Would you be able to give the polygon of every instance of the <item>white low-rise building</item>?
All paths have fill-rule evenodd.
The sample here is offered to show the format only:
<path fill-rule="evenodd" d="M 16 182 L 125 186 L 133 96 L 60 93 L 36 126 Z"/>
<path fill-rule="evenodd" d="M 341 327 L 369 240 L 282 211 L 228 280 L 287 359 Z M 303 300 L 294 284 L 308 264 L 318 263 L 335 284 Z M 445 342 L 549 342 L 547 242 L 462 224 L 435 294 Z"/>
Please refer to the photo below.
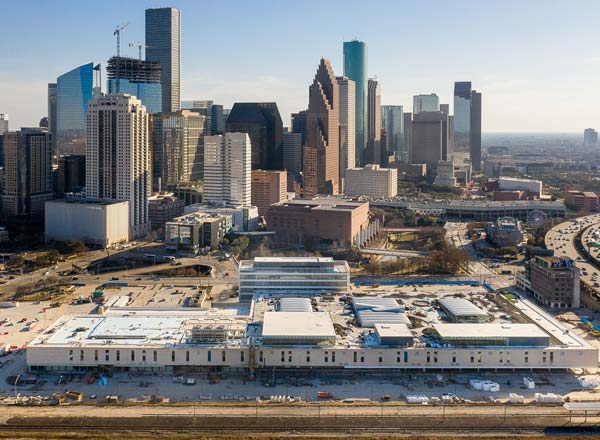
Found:
<path fill-rule="evenodd" d="M 345 183 L 345 193 L 350 196 L 364 196 L 373 199 L 391 198 L 397 195 L 398 170 L 394 168 L 380 168 L 379 165 L 370 164 L 362 168 L 350 168 L 346 170 Z"/>
<path fill-rule="evenodd" d="M 538 180 L 517 178 L 509 177 L 500 177 L 498 180 L 500 189 L 505 190 L 520 190 L 527 191 L 532 194 L 542 196 L 542 191 L 543 185 L 542 181 Z"/>
<path fill-rule="evenodd" d="M 57 241 L 78 240 L 87 244 L 98 245 L 108 247 L 118 243 L 128 242 L 130 238 L 129 217 L 129 201 L 106 201 L 79 199 L 70 199 L 49 201 L 45 202 L 45 241 Z"/>

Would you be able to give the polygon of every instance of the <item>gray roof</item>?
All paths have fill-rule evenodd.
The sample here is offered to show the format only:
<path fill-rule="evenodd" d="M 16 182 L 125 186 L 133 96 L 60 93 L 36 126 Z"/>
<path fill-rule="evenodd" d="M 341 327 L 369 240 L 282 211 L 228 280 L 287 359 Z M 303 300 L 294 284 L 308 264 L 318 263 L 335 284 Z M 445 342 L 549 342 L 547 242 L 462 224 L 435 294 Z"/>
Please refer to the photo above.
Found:
<path fill-rule="evenodd" d="M 464 316 L 487 316 L 487 313 L 469 301 L 463 298 L 449 297 L 445 297 L 438 300 L 439 304 L 450 314 L 457 317 Z"/>
<path fill-rule="evenodd" d="M 355 311 L 366 310 L 391 311 L 403 312 L 403 307 L 399 305 L 397 301 L 393 298 L 379 297 L 353 297 L 352 300 L 353 307 Z"/>
<path fill-rule="evenodd" d="M 410 325 L 411 323 L 408 317 L 404 313 L 398 312 L 382 312 L 367 309 L 365 310 L 360 310 L 355 313 L 361 327 L 373 327 L 377 324 L 403 324 Z"/>
<path fill-rule="evenodd" d="M 311 312 L 313 311 L 310 298 L 305 298 L 284 297 L 279 300 L 278 312 Z"/>

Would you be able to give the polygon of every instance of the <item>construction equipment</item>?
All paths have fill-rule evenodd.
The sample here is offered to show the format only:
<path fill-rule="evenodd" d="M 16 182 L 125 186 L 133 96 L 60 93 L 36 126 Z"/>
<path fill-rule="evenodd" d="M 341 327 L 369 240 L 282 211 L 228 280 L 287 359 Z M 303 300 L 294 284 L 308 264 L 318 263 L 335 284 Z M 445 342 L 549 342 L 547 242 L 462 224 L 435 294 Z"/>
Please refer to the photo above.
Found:
<path fill-rule="evenodd" d="M 152 47 L 147 45 L 146 45 L 141 42 L 136 43 L 129 43 L 129 47 L 138 47 L 139 53 L 139 60 L 142 60 L 142 48 L 146 49 Z"/>
<path fill-rule="evenodd" d="M 126 22 L 122 24 L 118 26 L 117 26 L 113 34 L 114 35 L 117 37 L 117 57 L 121 56 L 120 55 L 120 35 L 121 31 L 125 29 L 129 24 L 129 22 Z"/>

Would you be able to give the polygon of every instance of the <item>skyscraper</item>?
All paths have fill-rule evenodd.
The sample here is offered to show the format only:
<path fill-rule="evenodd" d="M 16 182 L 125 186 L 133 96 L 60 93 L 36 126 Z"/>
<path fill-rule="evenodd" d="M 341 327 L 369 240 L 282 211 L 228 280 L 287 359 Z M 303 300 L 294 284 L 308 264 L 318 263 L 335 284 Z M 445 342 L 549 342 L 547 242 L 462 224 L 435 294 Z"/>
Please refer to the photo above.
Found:
<path fill-rule="evenodd" d="M 412 148 L 411 163 L 423 163 L 427 165 L 428 173 L 434 176 L 438 161 L 442 160 L 444 146 L 448 141 L 443 137 L 447 136 L 447 130 L 444 130 L 444 124 L 447 124 L 447 114 L 438 111 L 436 112 L 422 112 L 413 116 L 412 127 Z"/>
<path fill-rule="evenodd" d="M 48 83 L 47 96 L 47 111 L 49 126 L 49 131 L 52 136 L 56 136 L 57 122 L 57 83 Z M 53 138 L 54 143 L 57 142 Z M 55 145 L 52 146 L 55 148 Z"/>
<path fill-rule="evenodd" d="M 54 150 L 59 154 L 84 154 L 86 150 L 86 117 L 89 102 L 92 98 L 93 92 L 93 62 L 78 67 L 58 77 L 56 89 L 56 132 L 52 133 L 56 140 Z"/>
<path fill-rule="evenodd" d="M 248 133 L 252 144 L 252 169 L 281 170 L 283 166 L 283 123 L 276 103 L 272 102 L 262 103 L 235 103 L 225 123 L 225 132 Z"/>
<path fill-rule="evenodd" d="M 368 121 L 367 125 L 368 143 L 367 154 L 369 163 L 374 164 L 381 164 L 384 155 L 382 151 L 381 136 L 381 100 L 379 82 L 374 79 L 368 79 L 367 111 Z"/>
<path fill-rule="evenodd" d="M 4 114 L 0 114 L 0 135 L 2 135 L 8 133 L 9 129 L 9 120 L 8 115 Z"/>
<path fill-rule="evenodd" d="M 159 61 L 162 69 L 161 83 L 162 87 L 162 112 L 173 112 L 180 109 L 180 22 L 181 16 L 180 11 L 174 8 L 163 8 L 145 9 L 145 40 L 147 46 L 146 51 L 146 61 Z"/>
<path fill-rule="evenodd" d="M 80 192 L 84 189 L 86 176 L 85 155 L 62 155 L 58 160 L 58 170 L 56 182 L 56 195 L 61 197 L 68 193 Z"/>
<path fill-rule="evenodd" d="M 52 175 L 51 136 L 45 128 L 23 128 L 19 131 L 6 133 L 3 137 L 5 163 L 4 167 L 5 177 L 2 200 L 2 208 L 5 215 L 10 216 L 19 216 L 38 217 L 44 215 L 44 202 L 53 198 Z"/>
<path fill-rule="evenodd" d="M 596 130 L 592 128 L 588 128 L 584 130 L 584 146 L 592 146 L 597 145 L 598 141 L 598 134 Z M 1 121 L 1 116 L 3 115 L 0 115 L 0 123 Z M 1 128 L 0 130 L 0 135 L 1 133 Z"/>
<path fill-rule="evenodd" d="M 318 194 L 336 194 L 340 191 L 339 168 L 339 90 L 336 78 L 329 61 L 322 58 L 312 84 L 309 88 L 309 106 L 307 112 L 307 130 L 304 151 L 304 193 L 306 197 L 313 197 Z"/>
<path fill-rule="evenodd" d="M 403 140 L 404 138 L 403 149 L 401 159 L 404 163 L 412 163 L 411 159 L 412 153 L 412 119 L 413 121 L 412 113 L 403 113 Z"/>
<path fill-rule="evenodd" d="M 433 112 L 439 110 L 439 97 L 434 93 L 428 95 L 422 94 L 413 96 L 413 116 L 421 112 Z"/>
<path fill-rule="evenodd" d="M 356 134 L 355 138 L 356 150 L 356 160 L 360 166 L 365 166 L 365 151 L 367 144 L 367 105 L 368 61 L 368 52 L 366 43 L 356 40 L 343 43 L 344 61 L 344 76 L 354 81 L 356 97 L 355 106 L 355 111 L 356 121 L 355 126 Z"/>
<path fill-rule="evenodd" d="M 302 170 L 302 151 L 303 153 L 302 142 L 303 137 L 302 133 L 296 133 L 283 130 L 283 167 L 288 173 L 288 179 L 297 179 L 297 178 Z M 287 188 L 293 188 L 293 185 L 292 185 Z"/>
<path fill-rule="evenodd" d="M 482 116 L 481 93 L 473 90 L 471 94 L 470 128 L 470 157 L 473 171 L 481 171 L 481 132 Z"/>
<path fill-rule="evenodd" d="M 455 82 L 454 91 L 454 139 L 453 146 L 455 152 L 470 152 L 471 102 L 471 82 Z"/>
<path fill-rule="evenodd" d="M 87 117 L 86 184 L 86 194 L 88 198 L 129 201 L 129 221 L 130 237 L 141 237 L 150 230 L 148 211 L 148 197 L 151 191 L 151 183 L 150 168 L 151 164 L 148 134 L 149 128 L 149 117 L 139 99 L 127 94 L 97 96 L 90 101 Z"/>
<path fill-rule="evenodd" d="M 204 201 L 217 203 L 232 207 L 245 206 L 251 206 L 251 145 L 250 138 L 247 133 L 233 133 L 229 132 L 224 135 L 206 136 L 204 140 Z"/>
<path fill-rule="evenodd" d="M 339 153 L 339 171 L 340 179 L 344 178 L 346 169 L 356 167 L 356 156 L 355 137 L 356 133 L 355 126 L 356 119 L 355 114 L 355 82 L 345 77 L 336 77 L 339 89 L 339 144 L 340 148 Z"/>
<path fill-rule="evenodd" d="M 307 110 L 303 110 L 296 113 L 291 113 L 291 130 L 293 133 L 297 133 L 301 134 L 302 138 L 302 145 L 304 145 L 305 140 L 306 136 L 307 124 Z"/>
<path fill-rule="evenodd" d="M 115 56 L 109 59 L 106 69 L 108 78 L 107 83 L 108 94 L 113 94 L 126 93 L 137 97 L 146 108 L 147 113 L 161 113 L 162 107 L 161 66 L 159 62 L 153 62 L 132 58 Z"/>
<path fill-rule="evenodd" d="M 202 181 L 204 171 L 204 158 L 203 140 L 205 133 L 205 116 L 189 110 L 182 110 L 172 113 L 163 113 L 153 116 L 153 170 L 155 183 L 160 177 L 162 188 L 186 182 Z"/>
<path fill-rule="evenodd" d="M 382 118 L 382 128 L 385 130 L 387 139 L 387 148 L 388 152 L 393 152 L 397 158 L 401 158 L 403 149 L 403 131 L 404 120 L 403 113 L 403 106 L 393 105 L 386 105 L 381 106 Z"/>
<path fill-rule="evenodd" d="M 215 103 L 211 100 L 189 100 L 181 102 L 181 108 L 194 111 L 204 116 L 205 118 L 205 135 L 210 135 L 223 134 L 225 131 L 225 120 L 223 106 Z"/>

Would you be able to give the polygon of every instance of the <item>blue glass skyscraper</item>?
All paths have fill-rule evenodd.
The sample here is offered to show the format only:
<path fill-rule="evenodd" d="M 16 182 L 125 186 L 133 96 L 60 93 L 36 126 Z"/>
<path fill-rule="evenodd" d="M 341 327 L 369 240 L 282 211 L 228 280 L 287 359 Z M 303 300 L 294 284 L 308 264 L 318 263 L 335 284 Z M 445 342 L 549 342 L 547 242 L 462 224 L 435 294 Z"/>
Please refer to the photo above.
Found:
<path fill-rule="evenodd" d="M 108 94 L 126 93 L 137 97 L 146 108 L 147 113 L 160 113 L 162 109 L 161 67 L 159 63 L 124 57 L 113 57 L 108 60 L 107 69 L 108 80 L 107 87 Z"/>
<path fill-rule="evenodd" d="M 455 82 L 454 91 L 454 143 L 453 147 L 455 152 L 464 152 L 469 153 L 470 151 L 471 113 L 471 82 Z"/>
<path fill-rule="evenodd" d="M 93 97 L 93 62 L 76 68 L 58 77 L 56 89 L 56 135 L 56 149 L 59 154 L 85 154 L 85 141 L 86 118 L 89 100 Z"/>
<path fill-rule="evenodd" d="M 366 158 L 365 154 L 367 142 L 367 88 L 368 84 L 367 53 L 367 45 L 363 42 L 356 40 L 343 43 L 344 61 L 344 76 L 354 81 L 356 97 L 355 104 L 355 115 L 356 121 L 355 126 L 356 134 L 355 139 L 356 153 L 355 157 L 360 166 L 364 166 Z"/>

